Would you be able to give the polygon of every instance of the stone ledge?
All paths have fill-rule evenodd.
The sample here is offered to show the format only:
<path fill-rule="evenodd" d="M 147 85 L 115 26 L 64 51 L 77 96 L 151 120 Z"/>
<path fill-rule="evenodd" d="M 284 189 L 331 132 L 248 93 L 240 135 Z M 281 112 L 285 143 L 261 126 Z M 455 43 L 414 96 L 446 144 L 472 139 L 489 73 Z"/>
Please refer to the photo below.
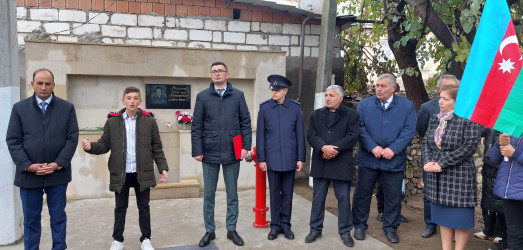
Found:
<path fill-rule="evenodd" d="M 198 198 L 199 194 L 200 184 L 197 179 L 182 179 L 180 183 L 159 183 L 156 187 L 151 189 L 151 200 L 162 199 L 189 198 Z"/>

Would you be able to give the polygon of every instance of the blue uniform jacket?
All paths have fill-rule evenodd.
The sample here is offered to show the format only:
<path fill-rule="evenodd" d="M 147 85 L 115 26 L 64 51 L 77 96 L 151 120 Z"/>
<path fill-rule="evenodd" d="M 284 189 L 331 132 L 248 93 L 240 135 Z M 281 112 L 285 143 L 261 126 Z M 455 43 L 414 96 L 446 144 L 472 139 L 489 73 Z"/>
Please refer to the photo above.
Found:
<path fill-rule="evenodd" d="M 494 188 L 494 194 L 504 199 L 519 200 L 523 200 L 523 135 L 519 138 L 511 136 L 510 139 L 510 144 L 514 147 L 515 151 L 511 157 L 509 157 L 509 161 L 505 161 L 503 156 L 500 151 L 500 147 L 497 141 L 490 151 L 490 159 L 496 164 L 500 164 Z"/>
<path fill-rule="evenodd" d="M 297 169 L 297 161 L 305 162 L 306 158 L 306 154 L 304 129 L 303 119 L 299 103 L 286 97 L 282 105 L 271 99 L 260 104 L 257 122 L 256 154 L 258 162 L 266 162 L 269 170 L 276 171 L 291 171 Z"/>
<path fill-rule="evenodd" d="M 413 102 L 407 99 L 394 95 L 393 99 L 385 111 L 376 96 L 369 97 L 361 100 L 357 110 L 360 114 L 360 130 L 359 142 L 360 144 L 357 161 L 359 167 L 369 168 L 395 172 L 400 172 L 405 170 L 406 162 L 406 148 L 410 143 L 415 134 L 416 120 L 416 113 Z M 396 155 L 390 160 L 382 158 L 377 160 L 371 151 L 377 146 L 384 148 L 389 147 Z"/>

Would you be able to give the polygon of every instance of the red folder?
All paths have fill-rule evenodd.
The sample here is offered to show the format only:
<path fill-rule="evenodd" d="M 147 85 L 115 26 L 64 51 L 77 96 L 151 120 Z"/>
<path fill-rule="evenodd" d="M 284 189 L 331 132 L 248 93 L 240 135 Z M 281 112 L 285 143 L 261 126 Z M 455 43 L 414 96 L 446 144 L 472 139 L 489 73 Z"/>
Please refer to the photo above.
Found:
<path fill-rule="evenodd" d="M 241 159 L 242 143 L 242 136 L 241 134 L 236 136 L 233 139 L 233 143 L 235 155 L 236 159 Z"/>

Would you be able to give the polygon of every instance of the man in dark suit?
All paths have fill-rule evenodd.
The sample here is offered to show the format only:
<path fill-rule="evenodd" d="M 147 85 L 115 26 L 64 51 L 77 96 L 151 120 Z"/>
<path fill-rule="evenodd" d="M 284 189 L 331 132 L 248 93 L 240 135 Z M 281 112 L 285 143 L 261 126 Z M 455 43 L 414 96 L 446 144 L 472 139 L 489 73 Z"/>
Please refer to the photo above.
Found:
<path fill-rule="evenodd" d="M 34 90 L 34 95 L 14 104 L 9 122 L 6 139 L 10 154 L 16 166 L 14 185 L 19 186 L 24 218 L 24 241 L 25 249 L 39 249 L 41 230 L 41 216 L 44 192 L 46 196 L 47 204 L 49 211 L 53 243 L 52 250 L 66 249 L 66 229 L 67 219 L 65 211 L 66 203 L 66 192 L 68 184 L 71 180 L 71 160 L 77 147 L 79 131 L 74 106 L 70 103 L 54 95 L 53 90 L 55 86 L 53 73 L 47 69 L 38 69 L 33 74 L 31 85 Z"/>
<path fill-rule="evenodd" d="M 423 138 L 427 129 L 430 118 L 435 114 L 438 114 L 440 111 L 439 104 L 439 95 L 438 97 L 422 104 L 418 116 L 416 126 L 416 130 L 419 136 Z M 437 232 L 437 225 L 433 223 L 431 219 L 430 202 L 424 194 L 424 220 L 426 224 L 426 228 L 422 231 L 421 236 L 424 238 L 429 238 Z M 459 82 L 455 76 L 451 75 L 444 75 L 439 78 L 437 83 L 436 90 L 438 94 L 439 94 L 441 89 L 447 86 L 459 86 Z M 426 173 L 427 172 L 423 171 L 423 177 L 424 185 L 426 182 Z"/>
<path fill-rule="evenodd" d="M 332 181 L 334 190 L 338 203 L 338 232 L 344 244 L 350 248 L 355 244 L 349 232 L 353 227 L 350 203 L 350 191 L 354 172 L 353 159 L 353 148 L 357 143 L 359 131 L 359 116 L 358 112 L 342 105 L 344 91 L 340 86 L 332 85 L 326 89 L 325 96 L 325 107 L 315 110 L 311 113 L 309 126 L 307 134 L 307 139 L 313 150 L 312 160 L 310 175 L 313 179 L 313 200 L 310 219 L 310 232 L 306 237 L 305 242 L 310 243 L 321 237 L 325 210 L 325 201 L 329 186 Z"/>
<path fill-rule="evenodd" d="M 369 215 L 371 199 L 376 183 L 379 177 L 383 186 L 385 204 L 382 228 L 389 242 L 398 244 L 399 238 L 396 231 L 400 224 L 401 196 L 402 183 L 406 166 L 406 150 L 415 134 L 416 114 L 413 102 L 393 94 L 397 87 L 396 78 L 390 74 L 379 75 L 376 85 L 376 95 L 361 100 L 358 106 L 358 111 L 360 115 L 360 127 L 358 159 L 358 175 L 353 200 L 353 221 L 355 229 L 354 236 L 357 240 L 365 240 L 365 231 L 368 227 L 367 222 Z"/>
<path fill-rule="evenodd" d="M 238 203 L 237 184 L 240 168 L 240 161 L 236 159 L 233 144 L 233 137 L 242 135 L 242 142 L 241 159 L 245 158 L 251 147 L 252 135 L 250 114 L 246 103 L 244 94 L 241 90 L 234 88 L 228 80 L 229 75 L 227 67 L 223 62 L 216 62 L 211 65 L 210 73 L 212 80 L 209 87 L 197 94 L 191 132 L 192 154 L 193 158 L 203 163 L 204 195 L 203 214 L 206 233 L 199 242 L 200 247 L 206 247 L 216 236 L 214 231 L 216 227 L 214 217 L 215 195 L 221 165 L 223 169 L 223 175 L 227 196 L 227 211 L 226 220 L 227 236 L 235 245 L 242 246 L 244 242 L 237 232 L 236 227 L 239 212 Z"/>
<path fill-rule="evenodd" d="M 273 240 L 277 238 L 278 234 L 283 233 L 286 238 L 291 240 L 295 238 L 291 228 L 291 219 L 293 190 L 296 170 L 301 171 L 306 158 L 305 140 L 303 119 L 299 103 L 287 97 L 288 87 L 292 85 L 291 81 L 284 77 L 279 75 L 271 75 L 266 79 L 269 81 L 272 98 L 260 104 L 257 123 L 257 132 L 256 153 L 259 166 L 262 171 L 267 171 L 270 191 L 270 199 L 271 219 L 270 226 L 271 230 L 268 235 L 268 240 Z"/>

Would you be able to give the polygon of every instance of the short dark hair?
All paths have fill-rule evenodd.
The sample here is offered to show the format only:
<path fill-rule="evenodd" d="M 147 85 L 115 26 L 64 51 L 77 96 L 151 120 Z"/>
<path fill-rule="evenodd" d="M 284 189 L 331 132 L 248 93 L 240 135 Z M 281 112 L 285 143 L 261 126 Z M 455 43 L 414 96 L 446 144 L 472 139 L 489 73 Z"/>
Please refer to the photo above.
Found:
<path fill-rule="evenodd" d="M 450 97 L 454 100 L 456 100 L 457 95 L 459 88 L 458 86 L 450 85 L 442 88 L 440 92 L 442 93 L 444 92 L 448 93 Z"/>
<path fill-rule="evenodd" d="M 44 71 L 45 71 L 51 74 L 53 83 L 54 81 L 54 75 L 49 69 L 45 68 L 40 68 L 36 70 L 33 73 L 33 82 L 34 80 L 34 79 L 37 73 Z"/>
<path fill-rule="evenodd" d="M 127 87 L 124 91 L 123 96 L 127 95 L 125 94 L 133 93 L 137 92 L 141 97 L 140 90 L 138 88 L 134 87 L 130 86 L 132 87 Z"/>
<path fill-rule="evenodd" d="M 223 65 L 224 66 L 226 71 L 228 71 L 228 69 L 225 63 L 221 62 L 215 62 L 211 64 L 211 70 L 212 68 L 213 67 L 217 65 Z"/>
<path fill-rule="evenodd" d="M 163 89 L 159 86 L 157 86 L 156 89 L 157 91 L 159 89 L 163 91 Z"/>

